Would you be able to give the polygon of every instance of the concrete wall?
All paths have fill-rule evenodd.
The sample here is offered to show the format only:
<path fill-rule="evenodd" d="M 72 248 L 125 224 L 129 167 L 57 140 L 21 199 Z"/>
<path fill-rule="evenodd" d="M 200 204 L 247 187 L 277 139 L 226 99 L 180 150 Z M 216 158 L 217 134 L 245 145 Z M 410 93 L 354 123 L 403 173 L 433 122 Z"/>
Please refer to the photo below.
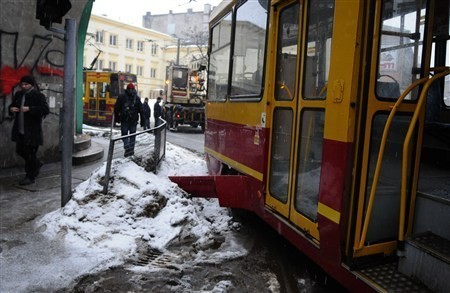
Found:
<path fill-rule="evenodd" d="M 17 86 L 21 77 L 27 74 L 34 75 L 42 91 L 46 95 L 51 112 L 43 122 L 44 134 L 44 144 L 39 151 L 39 156 L 46 162 L 59 160 L 60 156 L 59 143 L 59 115 L 63 100 L 64 50 L 64 36 L 47 30 L 39 24 L 39 20 L 35 18 L 37 0 L 0 0 L 0 115 L 0 169 L 14 166 L 23 165 L 23 160 L 15 154 L 15 144 L 11 142 L 11 135 L 12 121 L 9 116 L 7 108 L 11 102 L 12 95 L 19 89 Z M 53 24 L 60 29 L 64 28 L 65 18 L 73 18 L 79 25 L 82 12 L 87 2 L 92 0 L 71 1 L 72 7 L 63 20 L 62 24 Z"/>

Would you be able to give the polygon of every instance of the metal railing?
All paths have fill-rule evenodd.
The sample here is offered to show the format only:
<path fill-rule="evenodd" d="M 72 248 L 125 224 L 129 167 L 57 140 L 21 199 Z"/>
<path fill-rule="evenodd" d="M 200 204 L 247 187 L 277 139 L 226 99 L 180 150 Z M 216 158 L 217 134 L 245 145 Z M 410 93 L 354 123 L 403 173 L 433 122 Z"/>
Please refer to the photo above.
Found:
<path fill-rule="evenodd" d="M 166 126 L 167 122 L 160 118 L 159 125 L 146 130 L 123 136 L 113 136 L 113 126 L 111 126 L 110 139 L 105 175 L 102 183 L 103 185 L 103 193 L 107 194 L 111 176 L 111 168 L 114 160 L 121 158 L 128 157 L 149 172 L 156 172 L 157 169 L 162 159 L 164 158 L 166 150 Z M 133 155 L 127 155 L 126 151 L 124 147 L 123 140 L 131 137 L 135 137 L 134 151 Z"/>
<path fill-rule="evenodd" d="M 418 80 L 411 84 L 401 95 L 393 106 L 386 122 L 382 137 L 375 168 L 372 186 L 370 193 L 365 217 L 359 239 L 356 240 L 354 250 L 360 250 L 365 246 L 365 242 L 368 231 L 372 211 L 383 159 L 385 147 L 387 143 L 388 133 L 393 119 L 398 109 L 403 102 L 406 96 L 416 87 L 423 85 L 422 91 L 418 99 L 416 107 L 406 135 L 404 140 L 402 156 L 401 183 L 400 203 L 399 220 L 398 241 L 404 241 L 406 237 L 411 230 L 412 219 L 409 219 L 408 226 L 408 233 L 405 234 L 405 227 L 407 203 L 407 186 L 408 158 L 411 141 L 419 116 L 423 111 L 422 109 L 426 101 L 427 95 L 429 88 L 434 81 L 450 74 L 450 69 L 446 67 L 430 68 L 430 70 L 437 73 L 432 77 L 425 77 Z M 413 215 L 412 211 L 415 204 L 417 182 L 417 178 L 413 178 L 414 185 L 411 192 L 409 218 Z M 418 160 L 414 169 L 418 168 Z"/>

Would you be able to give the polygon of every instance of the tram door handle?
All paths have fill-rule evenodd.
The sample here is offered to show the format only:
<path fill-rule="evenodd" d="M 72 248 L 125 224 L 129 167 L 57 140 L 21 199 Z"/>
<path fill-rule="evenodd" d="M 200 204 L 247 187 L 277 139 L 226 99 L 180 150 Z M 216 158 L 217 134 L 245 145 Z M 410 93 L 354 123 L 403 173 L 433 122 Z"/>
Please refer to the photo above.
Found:
<path fill-rule="evenodd" d="M 334 81 L 333 88 L 333 102 L 336 103 L 341 103 L 343 100 L 344 84 L 344 80 L 342 79 L 338 79 Z"/>

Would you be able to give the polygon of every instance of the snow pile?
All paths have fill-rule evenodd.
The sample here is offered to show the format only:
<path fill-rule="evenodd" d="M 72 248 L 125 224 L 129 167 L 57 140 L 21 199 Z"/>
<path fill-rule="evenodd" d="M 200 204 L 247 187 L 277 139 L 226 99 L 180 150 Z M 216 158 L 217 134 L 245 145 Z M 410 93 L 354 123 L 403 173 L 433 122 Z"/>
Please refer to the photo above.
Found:
<path fill-rule="evenodd" d="M 46 236 L 52 239 L 63 239 L 65 245 L 76 251 L 88 249 L 91 255 L 95 253 L 98 265 L 97 270 L 113 265 L 118 265 L 136 257 L 139 251 L 157 250 L 161 253 L 176 250 L 181 254 L 189 255 L 189 261 L 212 262 L 243 256 L 248 252 L 233 240 L 230 232 L 238 227 L 229 214 L 228 210 L 219 207 L 217 200 L 196 198 L 191 198 L 168 179 L 168 175 L 206 175 L 205 161 L 201 157 L 181 148 L 167 143 L 166 157 L 162 162 L 157 175 L 147 172 L 130 159 L 118 159 L 113 161 L 108 195 L 102 193 L 103 187 L 100 183 L 105 172 L 105 164 L 94 172 L 89 179 L 79 185 L 74 191 L 72 200 L 67 203 L 65 207 L 45 215 L 38 223 Z"/>

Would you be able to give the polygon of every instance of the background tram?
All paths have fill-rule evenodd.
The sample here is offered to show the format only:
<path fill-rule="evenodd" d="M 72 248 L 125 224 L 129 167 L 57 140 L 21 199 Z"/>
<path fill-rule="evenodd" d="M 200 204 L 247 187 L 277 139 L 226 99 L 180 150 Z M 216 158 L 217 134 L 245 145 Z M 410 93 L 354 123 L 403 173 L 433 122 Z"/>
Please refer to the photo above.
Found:
<path fill-rule="evenodd" d="M 113 109 L 117 98 L 125 89 L 129 83 L 133 83 L 137 88 L 137 76 L 134 74 L 128 73 L 104 71 L 105 72 L 91 71 L 85 71 L 83 74 L 84 89 L 83 104 L 83 124 L 110 126 L 112 122 Z"/>
<path fill-rule="evenodd" d="M 450 139 L 450 1 L 446 0 L 273 0 L 224 1 L 215 12 L 210 23 L 210 41 L 205 141 L 209 176 L 171 177 L 173 181 L 193 195 L 218 198 L 222 206 L 246 209 L 257 214 L 333 277 L 353 292 L 379 291 L 414 292 L 450 292 Z"/>

